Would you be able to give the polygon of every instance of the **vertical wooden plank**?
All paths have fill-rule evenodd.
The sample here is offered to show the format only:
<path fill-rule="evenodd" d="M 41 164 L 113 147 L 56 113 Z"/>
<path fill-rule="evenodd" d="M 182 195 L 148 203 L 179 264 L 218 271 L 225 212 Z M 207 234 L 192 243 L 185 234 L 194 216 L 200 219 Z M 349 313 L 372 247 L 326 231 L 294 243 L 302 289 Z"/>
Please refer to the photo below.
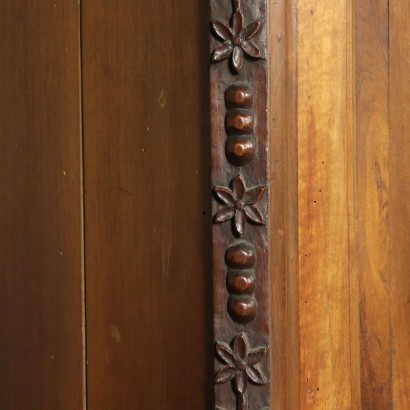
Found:
<path fill-rule="evenodd" d="M 410 252 L 410 169 L 409 165 L 410 151 L 410 76 L 409 72 L 410 60 L 410 31 L 408 23 L 410 19 L 410 4 L 404 0 L 390 0 L 390 28 L 389 75 L 390 97 L 389 103 L 390 119 L 390 159 L 389 163 L 390 175 L 390 278 L 392 309 L 392 328 L 393 344 L 392 348 L 393 376 L 393 401 L 395 410 L 405 410 L 410 408 L 410 328 L 409 313 L 410 291 Z"/>
<path fill-rule="evenodd" d="M 300 365 L 299 342 L 299 274 L 298 219 L 298 115 L 297 108 L 298 104 L 297 71 L 297 50 L 298 46 L 297 42 L 298 30 L 297 24 L 298 0 L 284 2 L 285 12 L 285 97 L 285 137 L 286 184 L 285 188 L 286 196 L 285 214 L 286 220 L 286 227 L 285 232 L 286 242 L 286 343 L 287 369 L 286 373 L 287 377 L 286 383 L 287 409 L 300 409 L 300 388 L 299 379 Z"/>
<path fill-rule="evenodd" d="M 287 94 L 289 81 L 292 77 L 287 77 L 286 53 L 288 48 L 293 46 L 291 41 L 287 39 L 288 31 L 292 32 L 296 25 L 286 26 L 286 17 L 290 7 L 281 0 L 273 2 L 268 2 L 267 16 L 268 26 L 268 62 L 269 144 L 269 157 L 270 203 L 269 212 L 270 228 L 269 242 L 271 285 L 271 358 L 271 377 L 273 381 L 271 389 L 271 409 L 281 410 L 288 407 L 288 389 L 289 377 L 287 368 L 289 358 L 293 358 L 294 352 L 288 346 L 288 331 L 295 330 L 295 326 L 291 326 L 287 320 L 288 306 L 287 279 L 290 274 L 287 264 L 288 246 L 292 232 L 289 226 L 288 207 L 295 210 L 296 202 L 289 203 L 287 172 L 288 168 L 287 147 L 288 140 L 294 138 L 294 134 L 288 136 L 287 119 L 294 125 L 294 119 L 287 116 L 295 113 L 291 100 Z M 294 188 L 295 183 L 288 186 Z"/>
<path fill-rule="evenodd" d="M 192 409 L 208 409 L 212 407 L 212 364 L 213 360 L 211 290 L 212 277 L 210 239 L 210 200 L 208 54 L 209 12 L 207 2 L 177 0 L 154 2 L 150 0 L 113 2 L 101 0 L 83 2 L 83 52 L 85 153 L 88 351 L 88 402 L 90 410 L 109 409 L 169 410 Z"/>
<path fill-rule="evenodd" d="M 1 275 L 0 298 L 1 325 L 0 330 L 0 409 L 57 410 L 83 410 L 84 387 L 83 382 L 82 288 L 82 190 L 79 73 L 79 25 L 78 2 L 74 0 L 30 1 L 2 0 L 0 4 L 0 207 L 0 271 Z"/>
<path fill-rule="evenodd" d="M 356 46 L 355 42 L 356 32 L 355 28 L 356 18 L 356 3 L 352 1 L 347 3 L 348 10 L 347 27 L 347 80 L 346 84 L 347 102 L 347 116 L 348 120 L 347 137 L 347 150 L 348 200 L 349 214 L 348 219 L 349 245 L 349 282 L 350 302 L 349 306 L 350 312 L 350 326 L 351 392 L 352 409 L 361 410 L 361 386 L 360 363 L 360 323 L 359 290 L 360 292 L 358 269 L 358 230 L 357 217 L 358 219 L 357 200 L 358 191 L 357 188 L 357 165 L 356 118 Z"/>
<path fill-rule="evenodd" d="M 361 400 L 362 408 L 392 408 L 391 340 L 390 317 L 389 226 L 390 209 L 389 202 L 389 145 L 388 90 L 388 0 L 373 1 L 367 0 L 360 0 L 355 3 L 356 113 L 356 126 L 357 230 L 357 269 L 359 288 L 360 330 L 360 354 Z"/>
<path fill-rule="evenodd" d="M 274 382 L 271 389 L 271 409 L 299 409 L 299 398 L 298 309 L 298 274 L 297 231 L 297 90 L 296 42 L 297 38 L 296 2 L 275 1 L 268 4 L 268 33 L 269 49 L 268 62 L 269 84 L 270 158 L 270 184 L 271 196 L 269 212 L 270 226 L 271 282 L 271 330 L 272 336 L 271 377 Z"/>
<path fill-rule="evenodd" d="M 350 372 L 349 310 L 348 230 L 347 143 L 346 137 L 348 125 L 346 85 L 347 79 L 347 2 L 333 2 L 331 8 L 326 0 L 309 0 L 298 3 L 298 166 L 299 257 L 300 353 L 300 409 L 351 409 Z"/>

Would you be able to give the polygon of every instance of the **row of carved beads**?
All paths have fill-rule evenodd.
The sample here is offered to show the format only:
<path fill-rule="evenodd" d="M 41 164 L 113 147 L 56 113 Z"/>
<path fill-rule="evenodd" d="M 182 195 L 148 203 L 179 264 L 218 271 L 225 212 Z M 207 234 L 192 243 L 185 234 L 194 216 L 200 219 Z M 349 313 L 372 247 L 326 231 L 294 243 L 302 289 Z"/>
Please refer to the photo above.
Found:
<path fill-rule="evenodd" d="M 252 135 L 254 126 L 253 95 L 252 87 L 249 84 L 241 82 L 237 82 L 228 87 L 225 93 L 225 103 L 228 110 L 225 119 L 225 126 L 228 137 L 226 141 L 225 150 L 228 161 L 235 166 L 243 166 L 249 163 L 255 157 L 255 143 Z"/>
<path fill-rule="evenodd" d="M 257 301 L 253 295 L 256 285 L 256 277 L 254 268 L 256 261 L 255 251 L 252 245 L 248 241 L 240 240 L 233 243 L 226 252 L 225 257 L 225 262 L 229 269 L 227 274 L 227 278 L 226 282 L 228 291 L 230 295 L 228 301 L 228 311 L 233 320 L 239 323 L 244 324 L 248 323 L 255 318 L 257 311 Z"/>

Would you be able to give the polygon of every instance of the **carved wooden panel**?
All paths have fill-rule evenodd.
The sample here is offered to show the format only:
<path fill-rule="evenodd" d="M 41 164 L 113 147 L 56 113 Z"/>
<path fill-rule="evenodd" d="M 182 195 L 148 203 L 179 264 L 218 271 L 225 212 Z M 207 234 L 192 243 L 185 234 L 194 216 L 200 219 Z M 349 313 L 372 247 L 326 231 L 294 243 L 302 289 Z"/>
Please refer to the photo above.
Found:
<path fill-rule="evenodd" d="M 269 194 L 268 183 L 267 94 L 267 66 L 265 58 L 267 50 L 266 15 L 266 0 L 210 0 L 211 6 L 210 36 L 211 40 L 211 66 L 210 70 L 212 175 L 213 190 L 214 318 L 215 353 L 215 396 L 217 409 L 260 410 L 270 408 L 270 353 L 268 243 L 268 212 Z"/>

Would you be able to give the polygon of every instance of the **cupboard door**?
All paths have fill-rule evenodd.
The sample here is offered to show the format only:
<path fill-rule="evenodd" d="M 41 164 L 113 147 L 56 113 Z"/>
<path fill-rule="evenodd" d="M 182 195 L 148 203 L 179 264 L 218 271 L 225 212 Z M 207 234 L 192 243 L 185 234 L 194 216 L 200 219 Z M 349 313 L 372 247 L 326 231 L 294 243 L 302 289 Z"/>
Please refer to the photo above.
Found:
<path fill-rule="evenodd" d="M 192 0 L 153 2 L 149 0 L 112 2 L 93 0 L 84 3 L 82 8 L 85 158 L 86 272 L 87 302 L 88 404 L 90 409 L 208 409 L 212 407 L 212 365 L 213 361 L 211 271 L 209 151 L 208 38 L 207 3 Z"/>

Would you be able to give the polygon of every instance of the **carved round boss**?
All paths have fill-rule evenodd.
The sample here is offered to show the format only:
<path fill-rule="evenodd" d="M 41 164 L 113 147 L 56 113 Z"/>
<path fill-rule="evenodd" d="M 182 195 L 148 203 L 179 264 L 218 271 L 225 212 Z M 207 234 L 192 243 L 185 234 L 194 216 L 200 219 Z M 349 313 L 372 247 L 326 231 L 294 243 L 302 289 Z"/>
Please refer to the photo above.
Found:
<path fill-rule="evenodd" d="M 245 108 L 250 109 L 253 105 L 253 92 L 251 86 L 247 83 L 241 82 L 237 82 L 239 83 L 235 83 L 228 87 L 225 93 L 225 100 L 227 109 L 236 108 Z"/>
<path fill-rule="evenodd" d="M 241 324 L 246 324 L 250 322 L 255 318 L 257 311 L 257 303 L 254 297 L 246 295 L 247 296 L 230 296 L 228 302 L 228 310 L 232 318 L 237 322 Z"/>

